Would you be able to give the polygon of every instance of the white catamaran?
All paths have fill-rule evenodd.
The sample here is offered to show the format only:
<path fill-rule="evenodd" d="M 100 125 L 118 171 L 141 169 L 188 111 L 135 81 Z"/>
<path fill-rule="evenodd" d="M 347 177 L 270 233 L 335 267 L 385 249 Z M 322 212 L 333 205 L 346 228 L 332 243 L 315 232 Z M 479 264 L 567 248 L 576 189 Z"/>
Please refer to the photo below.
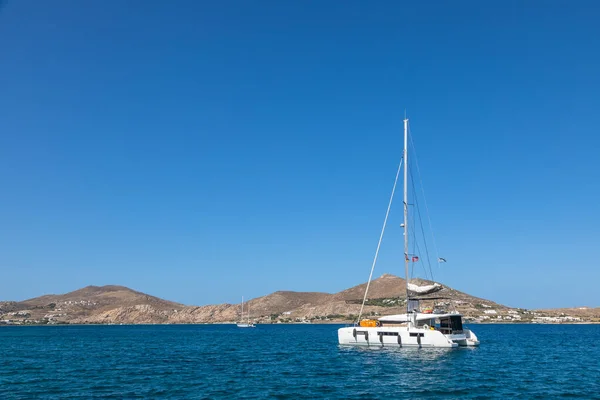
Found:
<path fill-rule="evenodd" d="M 402 225 L 404 232 L 404 248 L 406 291 L 406 313 L 381 317 L 376 320 L 360 319 L 367 295 L 366 291 L 359 316 L 359 323 L 355 326 L 340 328 L 338 332 L 339 343 L 343 345 L 353 345 L 383 347 L 433 347 L 450 348 L 462 346 L 478 346 L 479 342 L 476 335 L 471 331 L 463 326 L 462 314 L 454 312 L 440 312 L 436 310 L 420 310 L 420 300 L 426 300 L 421 296 L 430 294 L 441 290 L 442 286 L 436 283 L 424 286 L 420 286 L 409 282 L 409 262 L 418 260 L 418 256 L 410 257 L 409 251 L 408 166 L 408 119 L 404 119 L 404 147 L 403 156 L 396 176 L 396 183 L 403 164 L 404 176 L 404 221 Z M 395 190 L 396 184 L 393 189 L 367 287 L 367 292 L 369 287 Z M 446 261 L 441 258 L 437 261 Z"/>
<path fill-rule="evenodd" d="M 250 318 L 249 311 L 247 311 L 247 319 L 245 323 L 244 320 L 244 299 L 242 295 L 241 309 L 240 322 L 237 323 L 237 326 L 241 328 L 255 328 L 254 324 L 250 322 Z"/>

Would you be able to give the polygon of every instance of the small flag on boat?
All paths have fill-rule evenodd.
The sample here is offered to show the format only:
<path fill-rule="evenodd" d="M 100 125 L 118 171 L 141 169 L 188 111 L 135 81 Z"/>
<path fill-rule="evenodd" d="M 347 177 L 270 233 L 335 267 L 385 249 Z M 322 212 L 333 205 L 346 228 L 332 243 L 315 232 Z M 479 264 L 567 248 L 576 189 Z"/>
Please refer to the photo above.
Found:
<path fill-rule="evenodd" d="M 419 257 L 417 256 L 413 256 L 412 259 L 413 262 L 415 262 L 419 260 Z"/>
<path fill-rule="evenodd" d="M 444 258 L 439 257 L 438 260 L 438 262 L 442 263 L 440 262 L 446 262 L 446 259 Z"/>

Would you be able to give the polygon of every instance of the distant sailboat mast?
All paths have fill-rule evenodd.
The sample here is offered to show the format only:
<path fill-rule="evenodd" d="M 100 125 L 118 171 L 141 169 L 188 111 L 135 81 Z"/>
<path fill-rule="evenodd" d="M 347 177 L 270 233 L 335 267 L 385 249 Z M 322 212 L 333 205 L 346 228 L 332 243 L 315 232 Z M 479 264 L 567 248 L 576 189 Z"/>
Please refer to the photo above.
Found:
<path fill-rule="evenodd" d="M 249 310 L 249 306 L 247 306 L 247 324 L 250 325 Z"/>

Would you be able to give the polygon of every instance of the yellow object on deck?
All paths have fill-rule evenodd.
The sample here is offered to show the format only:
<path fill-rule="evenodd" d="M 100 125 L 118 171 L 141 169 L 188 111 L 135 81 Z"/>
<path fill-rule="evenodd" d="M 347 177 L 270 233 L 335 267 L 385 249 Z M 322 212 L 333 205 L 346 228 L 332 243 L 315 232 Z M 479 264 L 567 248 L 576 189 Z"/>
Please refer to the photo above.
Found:
<path fill-rule="evenodd" d="M 374 327 L 378 326 L 378 322 L 375 320 L 365 319 L 360 321 L 360 326 L 363 327 Z"/>

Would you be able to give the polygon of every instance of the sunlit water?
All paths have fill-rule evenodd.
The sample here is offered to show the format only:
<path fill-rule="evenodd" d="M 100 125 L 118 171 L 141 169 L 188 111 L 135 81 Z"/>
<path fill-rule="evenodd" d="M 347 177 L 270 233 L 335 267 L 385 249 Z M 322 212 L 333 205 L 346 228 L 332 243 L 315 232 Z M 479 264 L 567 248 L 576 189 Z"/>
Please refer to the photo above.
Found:
<path fill-rule="evenodd" d="M 426 398 L 600 398 L 600 325 L 471 325 L 482 343 L 480 347 L 451 350 L 352 348 L 337 345 L 337 325 L 259 325 L 254 329 L 243 329 L 230 325 L 185 326 L 92 326 L 0 327 L 0 399 L 61 398 L 176 398 L 189 399 L 212 398 L 335 398 L 354 399 L 399 398 L 415 399 Z"/>

